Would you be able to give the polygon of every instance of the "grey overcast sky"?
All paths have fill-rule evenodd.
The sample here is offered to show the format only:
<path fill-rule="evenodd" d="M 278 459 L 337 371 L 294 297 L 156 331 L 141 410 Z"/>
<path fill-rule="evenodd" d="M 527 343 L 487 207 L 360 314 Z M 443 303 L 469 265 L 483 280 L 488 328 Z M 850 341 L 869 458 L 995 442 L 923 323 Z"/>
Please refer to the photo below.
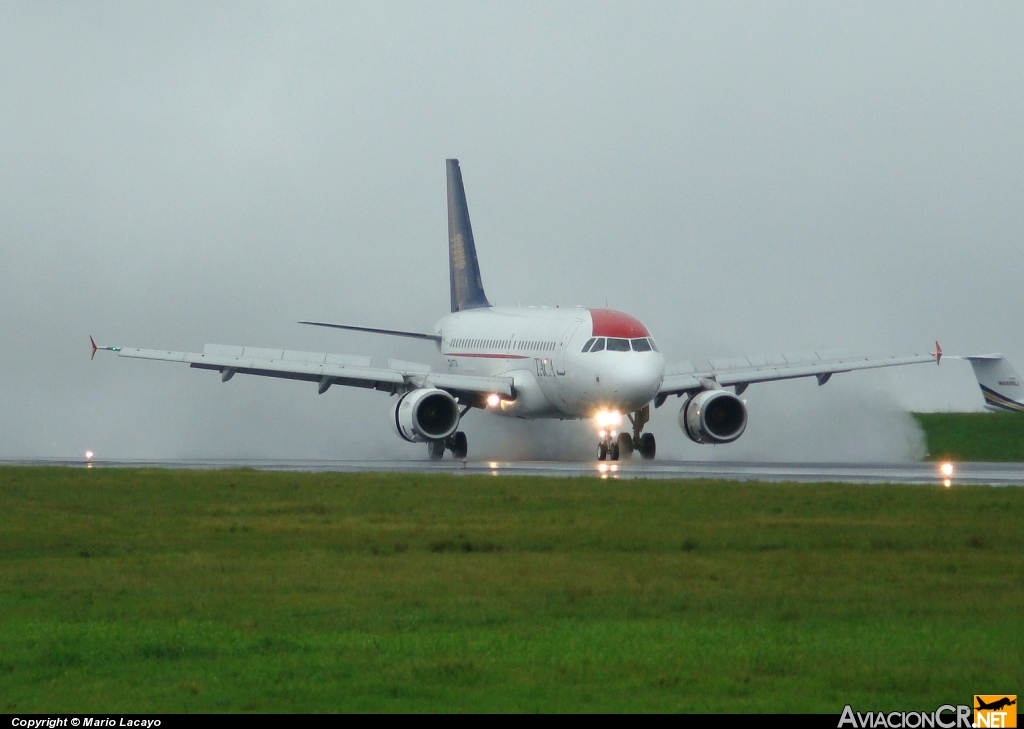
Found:
<path fill-rule="evenodd" d="M 831 347 L 866 353 L 922 353 L 938 339 L 948 353 L 1006 352 L 1023 372 L 1024 5 L 1017 3 L 600 3 L 596 2 L 340 3 L 203 2 L 10 2 L 0 5 L 0 328 L 6 356 L 0 370 L 0 457 L 77 456 L 90 447 L 101 457 L 421 458 L 422 447 L 403 444 L 389 429 L 392 401 L 384 394 L 335 388 L 319 397 L 312 385 L 239 377 L 224 385 L 216 375 L 169 364 L 88 357 L 88 334 L 108 344 L 195 350 L 207 342 L 392 356 L 438 364 L 430 345 L 297 326 L 303 318 L 428 331 L 448 307 L 444 158 L 461 159 L 487 294 L 494 303 L 607 305 L 636 315 L 651 328 L 670 360 Z M 836 376 L 825 388 L 803 380 L 748 389 L 751 427 L 734 447 L 689 445 L 675 423 L 677 400 L 655 414 L 660 454 L 684 458 L 905 459 L 921 454 L 920 436 L 903 413 L 908 409 L 981 409 L 981 400 L 966 362 Z M 581 423 L 508 424 L 474 413 L 466 422 L 472 454 L 589 458 L 592 437 Z"/>

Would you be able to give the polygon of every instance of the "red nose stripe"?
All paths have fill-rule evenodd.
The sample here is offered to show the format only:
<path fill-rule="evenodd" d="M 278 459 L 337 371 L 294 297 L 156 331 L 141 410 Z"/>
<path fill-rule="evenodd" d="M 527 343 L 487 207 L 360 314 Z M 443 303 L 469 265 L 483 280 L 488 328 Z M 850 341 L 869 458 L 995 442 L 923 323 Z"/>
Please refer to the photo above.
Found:
<path fill-rule="evenodd" d="M 626 314 L 617 311 L 605 309 L 589 309 L 593 322 L 592 336 L 631 338 L 650 336 L 649 331 L 640 321 Z"/>

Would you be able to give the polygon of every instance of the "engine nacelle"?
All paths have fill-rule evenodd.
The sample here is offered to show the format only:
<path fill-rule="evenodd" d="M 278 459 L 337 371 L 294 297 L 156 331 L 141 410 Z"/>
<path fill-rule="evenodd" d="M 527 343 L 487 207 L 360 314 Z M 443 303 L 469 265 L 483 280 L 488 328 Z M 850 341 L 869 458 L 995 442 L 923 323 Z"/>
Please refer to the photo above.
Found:
<path fill-rule="evenodd" d="M 409 391 L 399 399 L 395 409 L 395 425 L 400 436 L 410 442 L 422 442 L 445 439 L 457 430 L 460 419 L 460 412 L 458 404 L 454 397 L 444 390 L 429 388 Z"/>
<path fill-rule="evenodd" d="M 743 401 L 735 395 L 725 390 L 705 390 L 687 400 L 680 410 L 678 418 L 679 425 L 686 435 L 696 443 L 707 444 L 721 444 L 733 442 L 742 435 L 747 424 L 747 412 Z"/>

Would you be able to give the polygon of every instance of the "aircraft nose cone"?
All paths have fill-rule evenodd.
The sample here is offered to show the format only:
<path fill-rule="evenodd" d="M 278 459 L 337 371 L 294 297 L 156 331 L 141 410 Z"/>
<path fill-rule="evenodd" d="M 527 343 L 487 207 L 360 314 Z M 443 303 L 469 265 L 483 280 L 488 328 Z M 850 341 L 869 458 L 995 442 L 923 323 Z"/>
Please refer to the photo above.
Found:
<path fill-rule="evenodd" d="M 608 373 L 605 379 L 611 394 L 621 410 L 626 412 L 643 407 L 655 397 L 661 384 L 664 372 L 664 357 L 657 353 L 651 353 L 647 355 L 634 355 Z"/>

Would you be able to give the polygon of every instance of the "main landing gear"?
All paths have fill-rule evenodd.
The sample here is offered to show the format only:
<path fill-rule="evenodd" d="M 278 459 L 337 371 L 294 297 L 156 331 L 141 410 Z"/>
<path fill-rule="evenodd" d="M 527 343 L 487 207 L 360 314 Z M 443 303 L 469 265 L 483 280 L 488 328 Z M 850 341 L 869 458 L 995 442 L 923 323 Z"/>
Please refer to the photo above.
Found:
<path fill-rule="evenodd" d="M 444 440 L 428 441 L 427 444 L 428 453 L 430 460 L 441 460 L 446 449 L 451 451 L 453 457 L 457 459 L 461 459 L 466 457 L 468 452 L 468 440 L 466 434 L 459 430 Z"/>
<path fill-rule="evenodd" d="M 632 435 L 627 432 L 616 433 L 611 427 L 601 430 L 601 439 L 598 444 L 597 451 L 597 457 L 599 461 L 609 460 L 616 461 L 630 458 L 635 449 L 645 461 L 655 459 L 656 449 L 656 441 L 653 433 L 643 433 L 643 428 L 650 419 L 650 406 L 648 405 L 627 416 L 633 427 Z"/>

